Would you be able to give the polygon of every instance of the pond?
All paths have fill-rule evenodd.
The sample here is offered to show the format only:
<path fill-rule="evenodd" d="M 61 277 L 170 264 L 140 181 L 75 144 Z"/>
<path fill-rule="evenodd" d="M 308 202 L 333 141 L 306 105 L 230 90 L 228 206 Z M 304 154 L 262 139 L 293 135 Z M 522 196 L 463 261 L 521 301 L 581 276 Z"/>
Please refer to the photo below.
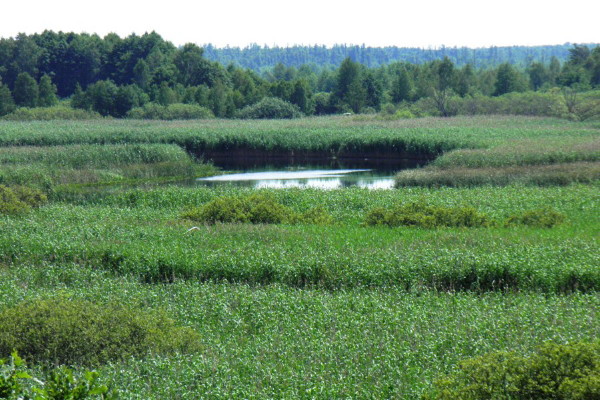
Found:
<path fill-rule="evenodd" d="M 394 185 L 394 177 L 397 172 L 404 169 L 414 168 L 426 164 L 428 160 L 418 159 L 391 159 L 359 158 L 342 160 L 327 158 L 309 160 L 293 158 L 245 158 L 232 157 L 213 161 L 215 165 L 230 173 L 196 180 L 196 184 L 207 186 L 230 185 L 257 188 L 309 188 L 332 189 L 351 187 L 359 187 L 373 189 L 391 189 Z"/>
<path fill-rule="evenodd" d="M 392 189 L 394 182 L 394 172 L 390 170 L 372 169 L 327 169 L 308 166 L 304 167 L 289 167 L 285 169 L 270 169 L 260 168 L 248 170 L 242 173 L 236 173 L 198 179 L 197 183 L 201 185 L 213 186 L 227 184 L 257 188 L 308 188 L 335 189 L 355 186 L 372 189 Z"/>

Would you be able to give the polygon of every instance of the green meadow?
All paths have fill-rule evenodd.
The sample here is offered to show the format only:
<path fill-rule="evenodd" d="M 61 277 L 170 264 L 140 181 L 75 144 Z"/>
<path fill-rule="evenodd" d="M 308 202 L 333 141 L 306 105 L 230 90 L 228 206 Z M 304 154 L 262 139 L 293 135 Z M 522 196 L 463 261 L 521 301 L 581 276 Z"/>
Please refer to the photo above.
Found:
<path fill-rule="evenodd" d="M 121 355 L 107 352 L 101 362 L 83 357 L 67 363 L 78 377 L 90 367 L 99 373 L 99 381 L 126 399 L 203 398 L 385 398 L 418 399 L 431 391 L 436 381 L 459 370 L 462 361 L 501 350 L 528 356 L 545 343 L 591 342 L 599 338 L 600 282 L 600 125 L 596 122 L 572 122 L 555 119 L 522 117 L 489 117 L 427 118 L 393 121 L 362 116 L 309 118 L 287 121 L 143 121 L 101 120 L 88 121 L 0 122 L 0 184 L 12 189 L 22 202 L 28 202 L 18 187 L 25 186 L 47 194 L 47 203 L 0 215 L 0 318 L 40 306 L 42 300 L 66 299 L 64 312 L 45 321 L 24 318 L 24 323 L 45 334 L 37 337 L 75 354 L 86 354 L 85 333 L 100 328 L 67 307 L 69 303 L 115 307 L 126 315 L 160 312 L 165 325 L 194 330 L 194 345 L 176 346 L 145 322 L 114 329 L 141 346 L 139 352 Z M 394 154 L 434 160 L 420 169 L 398 171 L 394 190 L 251 189 L 226 186 L 213 188 L 189 186 L 191 178 L 223 173 L 204 156 L 211 151 L 249 149 L 282 154 L 313 152 L 335 157 L 346 152 Z M 47 380 L 59 357 L 10 335 L 16 326 L 0 326 L 0 348 L 18 347 L 25 355 L 28 371 Z M 410 215 L 395 215 L 401 209 Z"/>

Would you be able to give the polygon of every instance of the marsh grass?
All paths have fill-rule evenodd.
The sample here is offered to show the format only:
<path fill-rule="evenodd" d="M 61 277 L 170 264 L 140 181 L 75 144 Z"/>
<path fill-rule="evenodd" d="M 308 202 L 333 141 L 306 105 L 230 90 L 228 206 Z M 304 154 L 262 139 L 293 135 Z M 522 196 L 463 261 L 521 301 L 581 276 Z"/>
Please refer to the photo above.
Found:
<path fill-rule="evenodd" d="M 458 167 L 444 168 L 428 167 L 412 170 L 405 170 L 395 175 L 395 187 L 438 187 L 442 186 L 455 187 L 472 187 L 486 185 L 504 186 L 518 184 L 536 186 L 563 186 L 575 183 L 590 183 L 597 182 L 600 178 L 600 162 L 576 162 L 560 164 L 516 166 L 467 168 L 468 167 Z"/>
<path fill-rule="evenodd" d="M 200 226 L 197 231 L 185 232 L 198 223 L 179 220 L 180 213 L 191 205 L 205 204 L 224 195 L 239 197 L 252 192 L 244 189 L 199 189 L 167 188 L 148 191 L 136 190 L 95 199 L 96 204 L 48 206 L 38 210 L 26 219 L 11 218 L 1 221 L 0 230 L 12 233 L 1 237 L 0 244 L 1 261 L 10 265 L 25 262 L 34 264 L 71 262 L 103 269 L 119 275 L 132 275 L 145 282 L 175 282 L 179 280 L 240 282 L 255 285 L 278 283 L 294 287 L 321 287 L 333 290 L 358 286 L 375 287 L 396 286 L 408 291 L 430 288 L 441 290 L 505 291 L 526 290 L 549 292 L 596 291 L 600 287 L 598 245 L 594 235 L 598 218 L 595 212 L 595 189 L 590 186 L 545 189 L 499 188 L 388 191 L 342 190 L 325 192 L 316 190 L 266 191 L 279 203 L 301 214 L 319 205 L 334 218 L 334 225 L 220 224 Z M 426 198 L 431 205 L 447 207 L 470 206 L 498 221 L 538 208 L 551 207 L 566 215 L 568 222 L 550 229 L 523 226 L 478 228 L 439 228 L 435 230 L 410 227 L 361 227 L 368 210 L 389 204 L 418 201 Z"/>
<path fill-rule="evenodd" d="M 0 182 L 7 184 L 32 185 L 53 193 L 55 185 L 114 183 L 135 180 L 163 178 L 175 178 L 182 179 L 215 174 L 217 169 L 210 165 L 196 162 L 182 149 L 176 145 L 158 144 L 118 144 L 112 145 L 33 146 L 13 147 L 0 148 Z"/>
<path fill-rule="evenodd" d="M 434 379 L 456 371 L 459 361 L 497 351 L 515 351 L 521 354 L 530 354 L 544 342 L 566 343 L 591 340 L 597 337 L 600 300 L 596 294 L 553 295 L 530 292 L 472 294 L 425 291 L 411 294 L 397 287 L 348 289 L 333 292 L 313 289 L 300 290 L 279 285 L 252 287 L 247 285 L 179 282 L 168 285 L 147 285 L 127 277 L 113 277 L 101 270 L 69 264 L 48 264 L 40 268 L 22 264 L 8 269 L 0 269 L 0 311 L 10 309 L 28 300 L 55 298 L 58 292 L 76 302 L 84 301 L 96 304 L 120 304 L 126 309 L 165 310 L 178 326 L 187 326 L 199 333 L 202 348 L 198 353 L 129 358 L 97 367 L 102 383 L 120 391 L 120 398 L 297 398 L 310 396 L 320 398 L 356 397 L 361 398 L 416 398 L 430 390 Z"/>

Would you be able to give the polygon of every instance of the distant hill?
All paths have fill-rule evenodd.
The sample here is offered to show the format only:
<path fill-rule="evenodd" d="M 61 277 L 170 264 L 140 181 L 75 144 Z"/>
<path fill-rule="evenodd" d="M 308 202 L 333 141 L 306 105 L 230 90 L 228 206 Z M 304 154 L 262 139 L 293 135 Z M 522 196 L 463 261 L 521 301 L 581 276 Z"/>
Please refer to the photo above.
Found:
<path fill-rule="evenodd" d="M 553 56 L 562 62 L 568 59 L 569 49 L 574 46 L 570 42 L 560 45 L 495 47 L 483 48 L 451 47 L 442 47 L 435 49 L 431 49 L 396 47 L 371 47 L 355 45 L 316 46 L 269 47 L 254 45 L 242 48 L 236 47 L 217 48 L 210 44 L 204 46 L 204 55 L 209 59 L 220 62 L 224 65 L 232 64 L 258 71 L 270 68 L 279 63 L 289 66 L 297 67 L 304 64 L 312 64 L 323 67 L 338 67 L 346 57 L 369 67 L 376 67 L 400 61 L 421 64 L 448 56 L 458 67 L 469 63 L 478 68 L 492 67 L 507 62 L 517 66 L 525 66 L 532 61 L 549 63 Z M 588 44 L 589 47 L 594 47 L 598 44 Z"/>

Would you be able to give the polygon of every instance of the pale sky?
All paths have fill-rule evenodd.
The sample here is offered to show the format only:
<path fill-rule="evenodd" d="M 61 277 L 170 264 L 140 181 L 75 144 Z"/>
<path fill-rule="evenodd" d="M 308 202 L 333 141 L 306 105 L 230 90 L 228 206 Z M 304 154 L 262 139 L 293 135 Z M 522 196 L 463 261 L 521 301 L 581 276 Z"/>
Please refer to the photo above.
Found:
<path fill-rule="evenodd" d="M 392 45 L 404 47 L 422 47 L 459 46 L 476 47 L 600 42 L 600 0 L 495 0 L 451 0 L 443 1 L 423 0 L 371 1 L 307 0 L 296 1 L 274 0 L 217 0 L 203 1 L 109 0 L 97 1 L 75 0 L 5 0 L 0 8 L 0 37 L 13 37 L 22 32 L 29 34 L 46 30 L 95 33 L 103 36 L 111 32 L 124 36 L 154 31 L 177 46 L 187 43 L 242 46 L 253 43 L 272 46 L 304 45 L 363 44 L 374 47 Z"/>

